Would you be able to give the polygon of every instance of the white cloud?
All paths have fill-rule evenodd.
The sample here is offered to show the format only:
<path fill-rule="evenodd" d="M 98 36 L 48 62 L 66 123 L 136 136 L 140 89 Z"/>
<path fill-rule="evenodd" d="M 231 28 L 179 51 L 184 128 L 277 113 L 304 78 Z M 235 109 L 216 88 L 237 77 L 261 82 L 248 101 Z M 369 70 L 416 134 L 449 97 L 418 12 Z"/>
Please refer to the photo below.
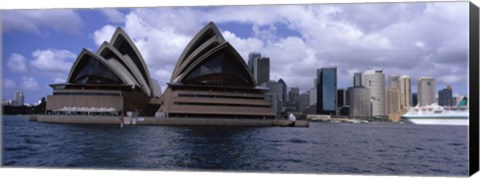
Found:
<path fill-rule="evenodd" d="M 6 88 L 14 88 L 16 85 L 15 81 L 14 81 L 10 79 L 4 79 L 3 82 L 3 87 Z"/>
<path fill-rule="evenodd" d="M 106 16 L 108 21 L 114 23 L 120 23 L 124 22 L 124 14 L 117 9 L 102 9 L 101 12 Z"/>
<path fill-rule="evenodd" d="M 45 29 L 49 29 L 50 28 L 58 32 L 65 32 L 73 34 L 80 34 L 84 26 L 84 24 L 80 16 L 72 10 L 7 10 L 2 12 L 2 19 L 3 25 L 2 25 L 4 32 L 7 32 L 15 30 L 39 34 L 45 33 Z"/>
<path fill-rule="evenodd" d="M 168 81 L 179 55 L 193 35 L 209 21 L 214 21 L 220 28 L 226 40 L 230 42 L 246 61 L 249 52 L 258 51 L 271 58 L 271 79 L 283 78 L 289 86 L 298 86 L 302 91 L 311 88 L 316 69 L 323 67 L 338 66 L 339 87 L 351 86 L 352 71 L 359 72 L 372 68 L 383 69 L 386 74 L 410 75 L 414 78 L 427 75 L 435 76 L 441 82 L 456 82 L 466 85 L 464 80 L 460 80 L 467 73 L 461 69 L 466 67 L 466 54 L 468 47 L 468 3 L 448 2 L 439 3 L 401 3 L 336 5 L 332 4 L 316 5 L 254 6 L 228 6 L 208 8 L 141 8 L 126 14 L 123 27 L 132 38 L 144 57 L 151 71 L 161 84 Z M 233 23 L 252 26 L 251 37 L 240 37 L 232 29 L 224 30 L 221 26 Z M 94 32 L 95 43 L 99 44 L 110 37 L 114 29 L 110 24 Z M 283 35 L 285 29 L 296 32 L 289 36 Z M 444 9 L 447 14 L 441 14 Z"/>
<path fill-rule="evenodd" d="M 100 46 L 103 42 L 108 41 L 110 41 L 111 38 L 114 33 L 116 28 L 114 26 L 110 25 L 106 25 L 101 28 L 102 29 L 96 30 L 93 34 L 93 38 L 96 45 Z"/>
<path fill-rule="evenodd" d="M 53 80 L 54 83 L 65 83 L 67 79 L 66 76 L 62 76 L 64 77 L 55 77 Z"/>
<path fill-rule="evenodd" d="M 238 37 L 233 33 L 229 31 L 223 31 L 222 35 L 224 36 L 225 40 L 229 42 L 237 51 L 242 57 L 244 60 L 248 60 L 248 53 L 256 51 L 262 51 L 265 45 L 263 41 L 257 38 L 249 37 L 251 38 L 243 39 L 239 37 Z"/>
<path fill-rule="evenodd" d="M 69 72 L 76 57 L 76 55 L 75 54 L 67 50 L 47 49 L 45 50 L 37 50 L 32 53 L 33 58 L 35 58 L 31 60 L 30 65 L 38 69 L 43 70 L 54 72 Z"/>
<path fill-rule="evenodd" d="M 456 75 L 446 75 L 439 77 L 438 80 L 443 83 L 446 84 L 454 84 L 459 82 L 463 79 L 460 76 Z"/>
<path fill-rule="evenodd" d="M 424 43 L 420 41 L 416 41 L 414 44 L 414 46 L 424 49 L 426 48 L 425 43 Z"/>
<path fill-rule="evenodd" d="M 151 71 L 152 71 L 154 75 L 150 77 L 157 79 L 158 82 L 159 80 L 159 84 L 162 89 L 166 89 L 167 86 L 166 83 L 169 82 L 170 78 L 172 74 L 171 74 L 173 70 L 173 66 L 172 69 L 166 68 L 168 69 L 164 69 L 150 70 Z"/>
<path fill-rule="evenodd" d="M 178 32 L 173 28 L 169 27 L 161 28 L 157 28 L 153 26 L 156 24 L 145 23 L 144 20 L 135 13 L 130 13 L 126 18 L 125 30 L 133 40 L 139 49 L 141 53 L 146 61 L 147 65 L 155 67 L 159 67 L 167 65 L 175 65 L 176 61 L 187 44 L 192 37 Z"/>
<path fill-rule="evenodd" d="M 33 77 L 29 77 L 23 76 L 22 79 L 23 88 L 27 90 L 37 90 L 38 88 L 38 83 Z"/>
<path fill-rule="evenodd" d="M 19 54 L 15 53 L 13 53 L 8 60 L 7 65 L 8 68 L 13 71 L 23 73 L 27 71 L 26 58 L 23 56 Z"/>

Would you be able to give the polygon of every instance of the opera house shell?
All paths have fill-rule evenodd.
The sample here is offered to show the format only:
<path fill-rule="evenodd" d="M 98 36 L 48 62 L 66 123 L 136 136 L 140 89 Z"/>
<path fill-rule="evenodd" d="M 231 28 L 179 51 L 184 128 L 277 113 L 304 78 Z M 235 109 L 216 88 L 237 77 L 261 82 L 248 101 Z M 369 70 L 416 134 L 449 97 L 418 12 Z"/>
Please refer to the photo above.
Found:
<path fill-rule="evenodd" d="M 124 114 L 128 111 L 136 112 L 140 115 L 152 115 L 159 108 L 149 105 L 149 100 L 161 97 L 161 89 L 157 81 L 151 78 L 148 69 L 141 55 L 133 42 L 121 28 L 117 28 L 110 42 L 104 42 L 95 53 L 87 50 L 83 49 L 76 59 L 65 83 L 55 84 L 49 85 L 54 89 L 53 94 L 47 97 L 47 113 L 52 114 L 64 113 L 77 114 L 102 114 L 115 115 Z"/>
<path fill-rule="evenodd" d="M 256 87 L 255 82 L 245 62 L 235 49 L 226 41 L 214 23 L 210 22 L 194 36 L 182 53 L 178 60 L 167 87 L 164 92 L 159 101 L 160 105 L 158 112 L 167 117 L 174 118 L 219 118 L 273 119 L 275 116 L 275 111 L 270 102 L 264 98 L 268 88 Z"/>

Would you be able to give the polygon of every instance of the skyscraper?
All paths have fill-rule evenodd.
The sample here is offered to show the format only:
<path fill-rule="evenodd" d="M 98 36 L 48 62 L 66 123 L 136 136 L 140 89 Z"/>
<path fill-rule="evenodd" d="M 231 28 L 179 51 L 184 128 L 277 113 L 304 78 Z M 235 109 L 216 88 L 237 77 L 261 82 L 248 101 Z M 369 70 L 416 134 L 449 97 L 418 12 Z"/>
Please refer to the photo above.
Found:
<path fill-rule="evenodd" d="M 353 77 L 354 83 L 353 81 L 354 85 L 353 83 L 354 88 L 356 86 L 362 86 L 362 73 L 354 73 L 354 79 Z"/>
<path fill-rule="evenodd" d="M 439 91 L 438 92 L 438 104 L 442 106 L 453 106 L 454 104 L 453 100 L 452 89 L 451 85 L 448 85 L 447 87 Z"/>
<path fill-rule="evenodd" d="M 313 80 L 313 87 L 309 90 L 310 96 L 310 103 L 309 105 L 311 106 L 317 103 L 317 80 L 316 76 Z M 315 111 L 314 113 L 316 113 Z"/>
<path fill-rule="evenodd" d="M 387 106 L 387 114 L 391 114 L 396 113 L 400 111 L 400 96 L 399 98 L 400 93 L 398 88 L 391 87 L 387 89 L 387 100 L 386 100 L 388 105 Z"/>
<path fill-rule="evenodd" d="M 249 52 L 248 65 L 250 72 L 252 75 L 253 77 L 254 67 L 254 61 L 256 58 L 260 58 L 261 56 L 262 55 L 258 52 L 251 52 L 250 54 Z"/>
<path fill-rule="evenodd" d="M 309 97 L 309 92 L 307 91 L 308 92 L 304 92 L 300 94 L 299 109 L 299 111 L 303 112 L 309 105 L 309 101 L 310 95 Z"/>
<path fill-rule="evenodd" d="M 316 104 L 317 102 L 317 90 L 316 86 L 314 87 L 312 87 L 309 91 L 310 98 L 309 100 L 309 104 L 310 106 Z"/>
<path fill-rule="evenodd" d="M 285 103 L 288 101 L 288 90 L 287 92 L 288 87 L 286 83 L 282 80 L 284 79 L 280 79 L 276 82 L 280 84 L 281 84 L 281 85 L 283 89 L 282 91 L 283 95 L 282 101 Z"/>
<path fill-rule="evenodd" d="M 337 109 L 337 67 L 329 67 L 327 68 L 322 68 L 317 70 L 317 114 L 325 114 L 336 115 Z"/>
<path fill-rule="evenodd" d="M 283 102 L 283 87 L 282 83 L 274 81 L 269 81 L 262 84 L 262 86 L 269 88 L 269 92 L 267 93 L 273 93 L 277 95 L 277 99 L 282 102 Z"/>
<path fill-rule="evenodd" d="M 411 80 L 409 76 L 403 75 L 399 78 L 400 97 L 400 109 L 405 110 L 403 109 L 407 109 L 413 105 L 412 101 L 411 84 Z"/>
<path fill-rule="evenodd" d="M 254 77 L 257 86 L 261 85 L 264 83 L 269 81 L 270 63 L 270 59 L 267 57 L 262 57 L 260 53 L 256 52 L 253 52 L 249 54 L 249 56 L 248 65 L 253 77 Z"/>
<path fill-rule="evenodd" d="M 370 70 L 362 73 L 362 85 L 365 87 L 370 89 L 370 94 L 372 106 L 372 115 L 375 116 L 379 116 L 384 115 L 386 114 L 385 109 L 385 76 L 382 70 Z"/>
<path fill-rule="evenodd" d="M 417 106 L 418 104 L 418 100 L 417 93 L 412 93 L 412 106 Z"/>
<path fill-rule="evenodd" d="M 372 114 L 371 104 L 370 99 L 371 98 L 370 93 L 370 89 L 362 86 L 355 86 L 353 87 L 349 87 L 348 90 L 349 95 L 350 107 L 349 112 L 350 116 L 371 116 Z"/>
<path fill-rule="evenodd" d="M 15 97 L 13 105 L 16 106 L 23 106 L 24 104 L 24 96 L 23 91 L 18 91 L 15 93 Z"/>
<path fill-rule="evenodd" d="M 386 91 L 386 100 L 387 108 L 386 110 L 387 114 L 391 114 L 396 113 L 400 111 L 400 88 L 399 90 L 400 85 L 399 78 L 401 78 L 397 75 L 390 75 L 388 78 L 388 87 Z"/>
<path fill-rule="evenodd" d="M 346 90 L 342 88 L 338 88 L 340 89 L 337 89 L 337 107 L 341 107 L 345 105 L 346 105 Z"/>
<path fill-rule="evenodd" d="M 297 87 L 293 87 L 291 88 L 290 89 L 290 90 L 288 94 L 289 96 L 289 100 L 290 106 L 294 106 L 296 109 L 297 112 L 299 109 L 300 96 L 299 92 L 299 88 Z"/>
<path fill-rule="evenodd" d="M 337 114 L 340 115 L 349 115 L 348 111 L 349 109 L 349 102 L 348 104 L 349 98 L 347 97 L 349 97 L 348 93 L 346 89 L 340 88 L 342 89 L 337 89 Z"/>
<path fill-rule="evenodd" d="M 400 76 L 396 75 L 390 75 L 389 78 L 389 88 L 399 88 L 399 80 Z"/>
<path fill-rule="evenodd" d="M 418 103 L 421 105 L 419 106 L 424 106 L 429 105 L 435 102 L 435 79 L 430 77 L 422 77 L 418 79 L 417 86 L 417 91 Z"/>

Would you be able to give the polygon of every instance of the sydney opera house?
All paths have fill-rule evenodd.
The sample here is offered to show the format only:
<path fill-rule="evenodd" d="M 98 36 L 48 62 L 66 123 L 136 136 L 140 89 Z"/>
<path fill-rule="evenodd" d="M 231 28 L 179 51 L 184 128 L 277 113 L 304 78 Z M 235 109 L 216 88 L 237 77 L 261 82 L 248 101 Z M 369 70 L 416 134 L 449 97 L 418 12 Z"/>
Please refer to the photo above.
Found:
<path fill-rule="evenodd" d="M 117 28 L 110 42 L 104 42 L 95 53 L 84 49 L 78 56 L 65 83 L 49 85 L 54 89 L 53 94 L 47 97 L 47 113 L 58 114 L 86 114 L 119 115 L 131 111 L 143 116 L 159 115 L 171 118 L 229 118 L 272 119 L 276 116 L 270 101 L 265 99 L 265 94 L 269 89 L 257 86 L 245 62 L 235 49 L 226 41 L 214 23 L 210 22 L 194 36 L 180 56 L 171 77 L 163 94 L 157 81 L 151 78 L 147 66 L 138 50 L 132 41 L 123 30 Z"/>
<path fill-rule="evenodd" d="M 167 88 L 160 99 L 160 107 L 159 112 L 163 113 L 168 117 L 192 117 L 215 118 L 275 118 L 275 113 L 270 101 L 265 99 L 265 94 L 269 89 L 256 87 L 256 84 L 245 62 L 233 47 L 225 40 L 220 32 L 214 24 L 210 22 L 194 36 L 185 49 L 178 60 Z"/>
<path fill-rule="evenodd" d="M 99 114 L 105 114 L 114 115 L 125 114 L 125 111 L 137 112 L 141 115 L 147 115 L 153 112 L 149 104 L 150 99 L 160 97 L 161 93 L 160 87 L 157 81 L 151 78 L 147 67 L 141 55 L 133 42 L 122 29 L 117 28 L 110 42 L 104 42 L 95 53 L 84 49 L 79 54 L 68 76 L 66 83 L 56 84 L 49 85 L 54 89 L 53 94 L 47 97 L 47 113 Z"/>

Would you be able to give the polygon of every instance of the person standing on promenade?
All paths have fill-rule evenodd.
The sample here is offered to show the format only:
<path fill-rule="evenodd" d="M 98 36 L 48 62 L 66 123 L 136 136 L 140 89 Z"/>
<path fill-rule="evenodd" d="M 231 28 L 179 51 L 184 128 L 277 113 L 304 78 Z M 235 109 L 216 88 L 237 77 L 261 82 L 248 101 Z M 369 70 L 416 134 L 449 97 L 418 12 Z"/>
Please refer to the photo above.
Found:
<path fill-rule="evenodd" d="M 124 118 L 124 117 L 123 113 L 122 113 L 119 119 L 120 123 L 120 127 L 123 128 Z"/>

